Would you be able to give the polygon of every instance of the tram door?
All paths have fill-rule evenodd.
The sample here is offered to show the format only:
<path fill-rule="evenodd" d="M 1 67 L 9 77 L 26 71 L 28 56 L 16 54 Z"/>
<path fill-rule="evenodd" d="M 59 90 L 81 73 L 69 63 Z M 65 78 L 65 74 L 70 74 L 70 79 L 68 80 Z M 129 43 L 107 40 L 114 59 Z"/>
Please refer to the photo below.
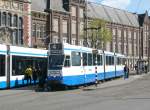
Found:
<path fill-rule="evenodd" d="M 88 56 L 88 54 L 86 53 L 82 53 L 82 64 L 83 62 L 82 66 L 83 64 L 83 69 L 84 79 L 84 83 L 88 82 L 87 81 L 87 78 L 86 73 L 87 75 L 87 71 L 88 67 L 87 69 L 88 62 L 87 64 Z"/>
<path fill-rule="evenodd" d="M 0 89 L 5 88 L 7 87 L 6 80 L 6 65 L 5 67 L 6 63 L 5 65 L 6 61 L 6 55 L 0 55 Z"/>

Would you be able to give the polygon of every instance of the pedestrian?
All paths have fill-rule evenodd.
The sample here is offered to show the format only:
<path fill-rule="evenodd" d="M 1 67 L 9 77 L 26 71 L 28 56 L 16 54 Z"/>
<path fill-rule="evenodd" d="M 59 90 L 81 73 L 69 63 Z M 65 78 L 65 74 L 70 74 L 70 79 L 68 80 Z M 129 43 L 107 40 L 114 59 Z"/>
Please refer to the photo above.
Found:
<path fill-rule="evenodd" d="M 34 66 L 33 70 L 32 79 L 33 77 L 34 85 L 36 85 L 37 77 L 37 70 Z"/>
<path fill-rule="evenodd" d="M 26 67 L 25 74 L 25 78 L 27 81 L 27 86 L 29 83 L 29 81 L 31 85 L 32 77 L 31 79 L 32 75 L 32 69 L 30 65 L 27 69 Z"/>
<path fill-rule="evenodd" d="M 148 65 L 145 64 L 145 73 L 149 72 L 148 71 Z"/>
<path fill-rule="evenodd" d="M 127 78 L 129 78 L 129 67 L 127 67 Z"/>
<path fill-rule="evenodd" d="M 41 89 L 42 87 L 42 72 L 39 66 L 38 65 L 37 71 L 39 83 L 38 87 Z"/>
<path fill-rule="evenodd" d="M 128 74 L 129 68 L 128 69 L 127 65 L 125 65 L 124 70 L 124 79 L 128 78 Z"/>

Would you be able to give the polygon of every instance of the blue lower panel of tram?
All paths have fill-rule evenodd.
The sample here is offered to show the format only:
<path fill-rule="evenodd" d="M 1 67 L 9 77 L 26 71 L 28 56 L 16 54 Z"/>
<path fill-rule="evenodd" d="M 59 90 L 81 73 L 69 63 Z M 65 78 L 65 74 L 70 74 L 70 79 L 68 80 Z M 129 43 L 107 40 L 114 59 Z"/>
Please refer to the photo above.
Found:
<path fill-rule="evenodd" d="M 70 76 L 56 77 L 48 77 L 48 80 L 53 81 L 60 81 L 60 85 L 61 84 L 69 86 L 82 85 L 82 84 L 95 82 L 95 77 L 96 79 L 95 73 L 93 74 L 79 75 L 74 76 Z M 114 70 L 113 72 L 108 72 L 104 74 L 105 73 L 98 73 L 98 80 L 102 80 L 116 77 Z M 117 71 L 116 74 L 117 72 L 117 76 L 122 76 L 123 75 L 123 71 Z"/>

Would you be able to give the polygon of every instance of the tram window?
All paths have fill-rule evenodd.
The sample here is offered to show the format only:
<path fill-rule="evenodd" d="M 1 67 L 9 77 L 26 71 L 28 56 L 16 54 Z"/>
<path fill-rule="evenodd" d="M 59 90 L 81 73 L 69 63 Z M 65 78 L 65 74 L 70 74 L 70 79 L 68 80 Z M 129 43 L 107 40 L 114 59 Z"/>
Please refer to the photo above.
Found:
<path fill-rule="evenodd" d="M 87 66 L 87 62 L 88 58 L 87 57 L 87 53 L 83 53 L 83 66 Z"/>
<path fill-rule="evenodd" d="M 95 67 L 96 63 L 96 54 L 93 54 L 93 64 Z"/>
<path fill-rule="evenodd" d="M 25 69 L 29 66 L 38 68 L 37 67 L 39 66 L 42 71 L 46 71 L 47 66 L 44 64 L 48 64 L 47 63 L 45 58 L 38 58 L 28 57 L 16 56 L 12 56 L 12 74 L 13 76 L 18 75 L 24 75 L 24 73 Z"/>
<path fill-rule="evenodd" d="M 111 65 L 114 65 L 114 57 L 112 55 L 111 60 Z"/>
<path fill-rule="evenodd" d="M 109 56 L 106 56 L 106 65 L 109 65 Z"/>
<path fill-rule="evenodd" d="M 109 61 L 108 65 L 112 65 L 112 58 L 113 57 L 109 56 Z"/>
<path fill-rule="evenodd" d="M 32 63 L 31 65 L 31 59 L 30 59 L 26 57 L 17 56 L 13 56 L 12 59 L 12 74 L 13 76 L 18 75 L 24 75 L 24 72 L 26 68 L 30 65 L 31 67 Z"/>
<path fill-rule="evenodd" d="M 72 66 L 81 66 L 81 57 L 80 52 L 73 52 L 71 53 L 72 61 Z"/>
<path fill-rule="evenodd" d="M 119 58 L 117 58 L 117 65 L 119 65 Z"/>
<path fill-rule="evenodd" d="M 121 65 L 121 58 L 117 58 L 117 65 Z"/>
<path fill-rule="evenodd" d="M 70 67 L 70 56 L 66 56 L 65 58 L 64 67 Z"/>
<path fill-rule="evenodd" d="M 124 59 L 122 57 L 121 59 L 121 65 L 125 64 L 124 63 Z"/>
<path fill-rule="evenodd" d="M 123 65 L 125 65 L 126 61 L 125 57 L 124 59 L 123 57 Z"/>
<path fill-rule="evenodd" d="M 5 76 L 5 55 L 0 55 L 0 76 Z"/>
<path fill-rule="evenodd" d="M 102 55 L 97 55 L 97 65 L 103 65 L 103 62 Z"/>
<path fill-rule="evenodd" d="M 100 55 L 97 55 L 97 65 L 100 65 Z"/>
<path fill-rule="evenodd" d="M 92 54 L 90 53 L 88 53 L 88 66 L 92 66 Z"/>

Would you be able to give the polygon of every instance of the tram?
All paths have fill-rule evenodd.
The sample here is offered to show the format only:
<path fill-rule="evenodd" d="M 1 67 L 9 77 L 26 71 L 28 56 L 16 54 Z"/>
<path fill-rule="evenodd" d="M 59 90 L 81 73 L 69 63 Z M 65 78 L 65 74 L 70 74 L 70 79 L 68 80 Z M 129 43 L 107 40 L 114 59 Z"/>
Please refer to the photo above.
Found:
<path fill-rule="evenodd" d="M 73 86 L 86 84 L 95 82 L 96 79 L 101 80 L 109 79 L 123 76 L 124 74 L 123 70 L 125 61 L 125 56 L 120 54 L 110 52 L 99 50 L 94 49 L 85 47 L 72 45 L 68 44 L 56 43 L 52 43 L 49 45 L 48 56 L 48 67 L 47 78 L 48 84 L 52 85 L 56 84 L 68 86 Z"/>
<path fill-rule="evenodd" d="M 30 66 L 35 67 L 40 66 L 43 71 L 46 70 L 47 70 L 47 50 L 38 49 L 22 47 L 14 46 L 12 46 L 0 44 L 0 89 L 11 88 L 19 85 L 23 85 L 27 83 L 28 82 L 24 80 L 24 72 L 26 68 L 30 65 Z M 45 75 L 46 73 L 48 71 L 45 71 Z"/>

